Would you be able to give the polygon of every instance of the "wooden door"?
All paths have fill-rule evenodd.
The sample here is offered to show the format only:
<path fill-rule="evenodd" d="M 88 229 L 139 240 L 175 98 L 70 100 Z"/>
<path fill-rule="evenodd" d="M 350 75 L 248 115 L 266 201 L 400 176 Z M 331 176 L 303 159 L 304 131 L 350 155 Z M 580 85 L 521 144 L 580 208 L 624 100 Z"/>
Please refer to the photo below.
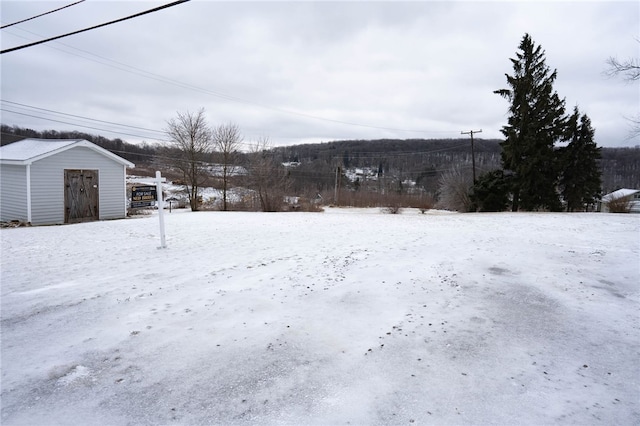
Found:
<path fill-rule="evenodd" d="M 99 216 L 98 203 L 99 198 L 98 175 L 98 170 L 64 170 L 65 177 L 64 181 L 65 187 L 65 223 L 74 223 L 88 221 L 98 220 Z"/>

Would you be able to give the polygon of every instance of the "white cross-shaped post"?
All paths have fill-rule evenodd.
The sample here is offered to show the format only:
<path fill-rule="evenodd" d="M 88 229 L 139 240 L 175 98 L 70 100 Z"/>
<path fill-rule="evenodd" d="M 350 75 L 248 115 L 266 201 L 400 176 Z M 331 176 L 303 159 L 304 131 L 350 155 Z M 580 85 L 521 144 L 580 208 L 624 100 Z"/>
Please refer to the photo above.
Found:
<path fill-rule="evenodd" d="M 158 249 L 166 248 L 165 230 L 164 221 L 164 204 L 162 192 L 162 182 L 166 182 L 166 178 L 161 177 L 161 171 L 156 171 L 156 176 L 155 180 L 156 182 L 156 186 L 159 216 L 161 245 Z"/>

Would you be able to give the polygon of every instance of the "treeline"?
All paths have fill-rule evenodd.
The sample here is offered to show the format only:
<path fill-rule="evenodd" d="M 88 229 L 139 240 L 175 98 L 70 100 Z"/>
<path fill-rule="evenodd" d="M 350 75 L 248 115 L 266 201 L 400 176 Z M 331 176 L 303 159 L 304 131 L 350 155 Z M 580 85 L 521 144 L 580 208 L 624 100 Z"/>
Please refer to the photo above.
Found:
<path fill-rule="evenodd" d="M 397 175 L 402 179 L 412 180 L 430 192 L 436 192 L 439 178 L 444 173 L 456 168 L 470 172 L 472 167 L 471 147 L 469 138 L 456 139 L 410 139 L 348 140 L 272 148 L 270 153 L 276 161 L 287 163 L 298 163 L 296 167 L 290 167 L 291 190 L 294 195 L 307 195 L 313 192 L 329 191 L 334 188 L 337 166 L 343 170 L 357 168 L 373 168 L 383 176 Z M 133 144 L 118 138 L 112 139 L 76 131 L 59 131 L 53 130 L 37 131 L 16 126 L 1 125 L 1 144 L 5 145 L 24 138 L 67 139 L 86 139 L 140 166 L 165 166 L 159 146 L 148 144 Z M 640 147 L 627 148 L 602 148 L 600 164 L 603 194 L 621 188 L 640 188 Z M 474 139 L 476 168 L 478 175 L 499 167 L 501 148 L 497 139 Z"/>
<path fill-rule="evenodd" d="M 274 148 L 273 152 L 279 161 L 297 164 L 296 168 L 291 168 L 291 174 L 294 185 L 297 189 L 312 188 L 319 192 L 334 189 L 336 170 L 365 169 L 376 174 L 375 182 L 371 183 L 376 189 L 384 190 L 378 186 L 385 184 L 387 190 L 403 191 L 407 189 L 403 182 L 411 181 L 423 191 L 434 196 L 437 194 L 439 177 L 445 171 L 458 167 L 467 168 L 471 174 L 472 159 L 469 139 L 412 139 L 408 140 L 388 139 L 378 140 L 348 140 L 314 144 L 307 144 Z M 497 140 L 478 140 L 475 144 L 475 157 L 477 170 L 491 170 L 497 167 L 500 161 L 500 148 Z M 358 181 L 354 183 L 362 188 L 366 182 Z M 364 171 L 363 181 L 368 173 Z M 339 179 L 344 184 L 346 180 Z"/>
<path fill-rule="evenodd" d="M 637 189 L 640 188 L 640 147 L 637 146 L 633 148 L 602 148 L 602 158 L 600 161 L 600 165 L 602 173 L 603 193 L 609 193 L 618 189 L 623 188 Z"/>
<path fill-rule="evenodd" d="M 338 166 L 345 168 L 359 168 L 370 167 L 377 168 L 384 174 L 398 174 L 418 182 L 429 180 L 428 188 L 436 186 L 439 176 L 455 168 L 471 171 L 472 161 L 470 138 L 465 139 L 425 139 L 395 140 L 391 139 L 340 141 L 316 144 L 308 144 L 274 148 L 274 152 L 280 161 L 301 163 L 297 168 L 299 174 L 309 179 L 316 179 L 323 190 L 333 186 L 332 174 Z M 620 188 L 640 188 L 640 147 L 632 148 L 602 148 L 599 163 L 602 175 L 602 188 L 604 194 Z M 500 139 L 473 139 L 477 175 L 500 167 L 501 155 Z"/>
<path fill-rule="evenodd" d="M 275 148 L 274 150 L 282 161 L 308 163 L 319 161 L 335 165 L 340 165 L 345 168 L 378 167 L 381 172 L 388 172 L 392 170 L 403 171 L 415 174 L 430 169 L 450 168 L 453 163 L 461 161 L 465 163 L 471 160 L 470 139 L 411 139 L 407 140 L 387 139 L 378 140 L 361 140 L 339 141 L 317 144 L 309 144 Z M 487 140 L 477 139 L 474 145 L 476 165 L 482 168 L 490 168 L 494 165 L 499 164 L 500 158 L 499 140 Z"/>

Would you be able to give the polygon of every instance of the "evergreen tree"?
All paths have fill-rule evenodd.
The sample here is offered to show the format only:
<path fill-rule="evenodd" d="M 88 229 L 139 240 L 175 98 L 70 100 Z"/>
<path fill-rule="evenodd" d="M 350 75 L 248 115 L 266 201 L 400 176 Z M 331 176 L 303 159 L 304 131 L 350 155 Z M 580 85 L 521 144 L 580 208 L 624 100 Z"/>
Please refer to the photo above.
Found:
<path fill-rule="evenodd" d="M 511 189 L 512 177 L 504 174 L 503 170 L 495 170 L 482 174 L 473 186 L 470 195 L 470 199 L 475 209 L 481 212 L 496 212 L 506 210 L 509 203 L 509 194 Z"/>
<path fill-rule="evenodd" d="M 601 157 L 601 150 L 594 141 L 594 130 L 589 119 L 586 114 L 581 116 L 576 106 L 573 115 L 568 119 L 566 135 L 569 144 L 558 151 L 561 166 L 560 181 L 560 188 L 568 211 L 582 210 L 587 206 L 594 203 L 601 193 L 601 173 L 598 162 Z"/>
<path fill-rule="evenodd" d="M 524 35 L 515 59 L 511 59 L 513 66 L 513 76 L 506 75 L 509 88 L 494 91 L 510 101 L 508 124 L 501 130 L 506 139 L 502 143 L 502 163 L 504 170 L 513 172 L 513 192 L 512 209 L 534 210 L 540 208 L 558 211 L 561 207 L 556 190 L 557 180 L 557 165 L 555 160 L 554 143 L 560 140 L 563 134 L 565 119 L 564 99 L 560 99 L 552 87 L 558 71 L 551 72 L 545 61 L 545 54 L 541 47 L 536 45 L 528 34 Z"/>

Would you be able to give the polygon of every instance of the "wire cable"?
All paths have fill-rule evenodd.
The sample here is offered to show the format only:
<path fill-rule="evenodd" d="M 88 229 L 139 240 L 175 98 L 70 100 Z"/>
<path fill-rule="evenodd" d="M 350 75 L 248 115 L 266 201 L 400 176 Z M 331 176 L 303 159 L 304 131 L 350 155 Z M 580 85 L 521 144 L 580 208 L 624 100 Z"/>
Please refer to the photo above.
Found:
<path fill-rule="evenodd" d="M 73 3 L 41 14 L 25 19 L 9 24 L 4 25 L 0 27 L 0 29 L 2 29 L 15 25 L 29 21 L 61 10 L 78 4 L 83 2 L 86 0 L 80 0 Z"/>
<path fill-rule="evenodd" d="M 12 104 L 27 111 L 17 111 L 0 107 L 0 111 L 29 117 L 73 126 L 102 131 L 118 135 L 135 137 L 145 141 L 148 140 L 164 143 L 171 142 L 170 140 L 156 136 L 143 136 L 139 134 L 127 133 L 129 130 L 122 131 L 117 129 L 113 130 L 96 127 L 77 122 L 63 121 L 58 119 L 34 115 L 35 111 L 30 111 L 29 108 L 47 113 L 55 114 L 77 118 L 84 120 L 107 124 L 115 126 L 157 133 L 166 137 L 167 135 L 166 130 L 160 130 L 128 125 L 119 123 L 102 120 L 41 108 L 15 102 L 0 99 L 1 102 Z M 254 145 L 252 142 L 239 142 L 239 145 L 250 147 Z"/>
<path fill-rule="evenodd" d="M 127 20 L 162 10 L 163 9 L 171 7 L 190 1 L 191 0 L 177 0 L 177 1 L 144 11 L 139 13 L 115 20 L 80 30 L 46 39 L 31 43 L 0 51 L 0 54 L 3 54 L 33 46 L 84 32 Z"/>
<path fill-rule="evenodd" d="M 151 138 L 135 134 L 112 130 L 100 128 L 74 123 L 43 117 L 16 111 L 11 110 L 4 108 L 0 108 L 0 111 L 26 116 L 59 123 L 96 130 L 103 131 L 111 133 L 123 135 L 130 136 L 143 139 L 149 139 L 158 141 L 169 142 L 165 139 L 161 139 L 154 137 Z"/>
<path fill-rule="evenodd" d="M 441 134 L 458 133 L 458 131 L 441 130 L 409 129 L 397 128 L 371 125 L 328 118 L 300 112 L 277 107 L 241 98 L 176 80 L 117 61 L 96 54 L 92 52 L 77 48 L 61 42 L 59 43 L 66 47 L 99 58 L 100 60 L 88 57 L 51 46 L 50 47 L 68 54 L 72 55 L 107 66 L 167 84 L 205 94 L 229 101 L 255 106 L 280 113 L 298 116 L 310 119 L 357 127 L 367 128 L 397 132 L 419 133 L 426 134 Z M 39 36 L 39 34 L 27 30 L 21 29 L 23 31 Z M 102 61 L 107 61 L 112 63 L 106 63 Z M 11 33 L 19 37 L 24 37 Z"/>
<path fill-rule="evenodd" d="M 129 125 L 113 122 L 91 118 L 72 114 L 57 111 L 38 107 L 28 105 L 3 99 L 0 99 L 0 102 L 6 103 L 22 107 L 43 111 L 50 113 L 72 117 L 102 123 L 109 124 L 121 127 L 125 127 L 140 130 L 148 131 L 162 134 L 166 134 L 164 131 Z"/>

